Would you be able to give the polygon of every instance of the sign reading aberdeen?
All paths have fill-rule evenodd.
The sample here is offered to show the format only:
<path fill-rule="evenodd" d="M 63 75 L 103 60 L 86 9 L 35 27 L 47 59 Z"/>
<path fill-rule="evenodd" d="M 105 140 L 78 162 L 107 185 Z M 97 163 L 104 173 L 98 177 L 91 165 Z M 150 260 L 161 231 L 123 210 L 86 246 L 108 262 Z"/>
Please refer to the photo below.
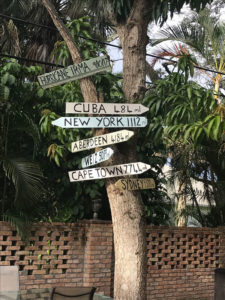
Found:
<path fill-rule="evenodd" d="M 110 67 L 110 62 L 106 56 L 100 56 L 100 57 L 89 59 L 91 60 L 83 61 L 78 64 L 69 66 L 64 68 L 55 70 L 49 73 L 48 73 L 38 76 L 38 80 L 43 89 L 55 86 L 68 82 L 87 77 L 92 75 L 103 71 L 110 70 L 111 66 Z"/>
<path fill-rule="evenodd" d="M 124 130 L 119 130 L 119 131 L 97 136 L 91 138 L 80 140 L 71 144 L 71 152 L 73 152 L 73 153 L 82 151 L 95 148 L 100 147 L 106 146 L 123 142 L 127 141 L 134 135 L 134 131 Z"/>

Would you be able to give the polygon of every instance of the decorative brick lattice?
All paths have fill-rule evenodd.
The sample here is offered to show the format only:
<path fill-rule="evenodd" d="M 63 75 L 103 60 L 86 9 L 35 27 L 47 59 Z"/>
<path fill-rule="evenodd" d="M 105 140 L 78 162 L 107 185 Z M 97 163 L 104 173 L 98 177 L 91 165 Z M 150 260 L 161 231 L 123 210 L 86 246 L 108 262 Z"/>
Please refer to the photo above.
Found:
<path fill-rule="evenodd" d="M 32 226 L 29 242 L 26 245 L 22 242 L 15 229 L 5 222 L 0 222 L 0 266 L 19 265 L 20 289 L 24 291 L 21 299 L 30 299 L 31 296 L 26 294 L 26 289 L 46 288 L 50 288 L 54 286 L 94 286 L 107 295 L 110 295 L 112 288 L 112 267 L 113 263 L 112 252 L 112 228 L 110 222 L 87 221 L 78 223 L 68 224 L 57 223 L 49 224 L 45 223 Z"/>
<path fill-rule="evenodd" d="M 204 300 L 214 300 L 214 274 L 215 268 L 221 267 L 221 254 L 221 233 L 218 229 L 202 228 L 183 228 L 147 227 L 148 266 L 147 289 L 148 300 L 166 299 L 169 300 L 191 300 L 195 299 Z"/>
<path fill-rule="evenodd" d="M 203 268 L 207 268 L 211 267 L 215 268 L 219 268 L 219 249 L 220 245 L 219 238 L 219 234 L 212 233 L 210 234 L 200 230 L 199 233 L 195 232 L 189 232 L 190 229 L 183 231 L 185 232 L 173 230 L 173 232 L 167 231 L 163 230 L 149 231 L 147 236 L 148 260 L 148 264 L 151 269 L 180 269 Z"/>
<path fill-rule="evenodd" d="M 38 224 L 33 226 L 28 246 L 22 242 L 15 229 L 5 222 L 0 222 L 0 265 L 19 265 L 20 287 L 23 291 L 23 298 L 29 297 L 26 290 L 34 288 L 49 288 L 53 286 L 96 286 L 98 291 L 112 297 L 113 277 L 114 269 L 112 224 L 105 221 L 93 221 L 89 220 L 72 224 L 55 223 L 51 224 Z M 173 300 L 214 300 L 214 273 L 216 268 L 225 266 L 225 228 L 184 228 L 147 226 L 147 245 L 148 253 L 147 300 L 158 300 L 162 299 Z"/>
<path fill-rule="evenodd" d="M 26 275 L 47 274 L 65 274 L 76 268 L 76 272 L 82 271 L 83 263 L 83 247 L 79 241 L 79 237 L 81 228 L 71 228 L 67 226 L 60 226 L 56 227 L 50 226 L 46 226 L 42 229 L 34 226 L 27 246 L 23 243 L 15 230 L 1 231 L 0 243 L 1 247 L 0 258 L 0 265 L 19 265 L 19 271 L 23 271 L 22 274 Z M 76 260 L 70 260 L 75 250 L 76 256 Z"/>

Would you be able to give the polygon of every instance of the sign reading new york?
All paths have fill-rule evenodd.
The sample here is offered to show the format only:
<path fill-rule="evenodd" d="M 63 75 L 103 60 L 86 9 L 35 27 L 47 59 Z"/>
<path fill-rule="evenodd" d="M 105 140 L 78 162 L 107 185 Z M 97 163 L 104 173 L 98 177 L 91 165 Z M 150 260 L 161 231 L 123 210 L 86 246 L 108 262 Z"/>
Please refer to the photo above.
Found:
<path fill-rule="evenodd" d="M 75 65 L 71 65 L 67 67 L 60 69 L 38 76 L 38 80 L 43 89 L 63 84 L 64 83 L 76 80 L 87 77 L 92 75 L 103 71 L 110 70 L 111 66 L 110 67 L 110 62 L 107 57 L 103 56 L 99 56 L 101 57 L 93 58 L 87 61 L 83 61 L 80 63 Z"/>

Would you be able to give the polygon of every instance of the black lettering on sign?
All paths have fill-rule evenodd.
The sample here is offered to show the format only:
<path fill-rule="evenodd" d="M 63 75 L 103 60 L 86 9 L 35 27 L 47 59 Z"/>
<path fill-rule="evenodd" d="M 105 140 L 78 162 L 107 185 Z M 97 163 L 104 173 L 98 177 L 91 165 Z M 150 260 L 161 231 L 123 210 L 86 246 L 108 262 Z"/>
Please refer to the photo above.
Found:
<path fill-rule="evenodd" d="M 106 168 L 107 171 L 109 175 L 115 175 L 115 167 L 114 167 L 111 169 Z"/>
<path fill-rule="evenodd" d="M 79 118 L 75 118 L 73 119 L 74 123 L 73 125 L 74 127 L 79 126 L 78 119 Z"/>
<path fill-rule="evenodd" d="M 137 122 L 137 126 L 140 127 L 141 126 L 140 121 L 140 117 L 136 117 Z"/>
<path fill-rule="evenodd" d="M 86 119 L 85 121 L 85 119 L 81 120 L 83 119 L 80 119 L 80 122 L 82 126 L 85 125 L 87 126 L 89 124 L 90 118 Z"/>
<path fill-rule="evenodd" d="M 91 70 L 88 66 L 86 62 L 83 62 L 83 68 L 85 73 L 87 73 L 91 71 Z"/>
<path fill-rule="evenodd" d="M 114 117 L 110 117 L 110 126 L 113 126 L 111 125 L 115 126 L 115 118 Z"/>
<path fill-rule="evenodd" d="M 93 175 L 93 170 L 91 169 L 89 169 L 88 172 L 89 179 L 90 177 L 91 179 L 94 178 Z"/>
<path fill-rule="evenodd" d="M 78 103 L 74 105 L 74 111 L 77 112 L 81 112 L 81 110 L 77 110 L 79 109 L 77 107 L 83 104 L 80 103 Z"/>
<path fill-rule="evenodd" d="M 124 124 L 122 122 L 122 117 L 120 118 L 115 119 L 117 120 L 117 125 L 118 127 L 120 123 L 123 128 L 124 126 Z"/>
<path fill-rule="evenodd" d="M 117 176 L 118 175 L 122 174 L 120 175 L 123 175 L 123 171 L 121 165 L 120 167 L 116 167 Z M 120 174 L 119 174 L 119 173 L 120 173 Z"/>
<path fill-rule="evenodd" d="M 126 190 L 127 188 L 127 187 L 126 185 L 127 181 L 123 179 L 121 179 L 122 187 L 123 190 Z"/>
<path fill-rule="evenodd" d="M 103 120 L 104 127 L 108 127 L 112 124 L 110 124 L 110 119 L 108 117 L 104 117 Z"/>
<path fill-rule="evenodd" d="M 72 118 L 65 118 L 64 121 L 64 127 L 68 126 L 67 125 L 67 122 L 71 127 L 72 125 Z"/>
<path fill-rule="evenodd" d="M 76 176 L 76 171 L 74 171 L 74 173 L 73 171 L 71 175 L 73 179 L 73 180 L 77 180 L 78 178 Z"/>
<path fill-rule="evenodd" d="M 106 177 L 106 170 L 103 168 L 99 169 L 101 170 L 101 175 L 102 177 Z"/>
<path fill-rule="evenodd" d="M 116 105 L 114 105 L 114 111 L 115 113 L 119 113 L 121 111 L 117 110 L 116 109 Z"/>
<path fill-rule="evenodd" d="M 99 122 L 97 126 L 99 126 L 101 124 L 102 120 L 102 118 L 97 118 L 96 116 L 96 120 Z"/>
<path fill-rule="evenodd" d="M 106 113 L 106 111 L 103 104 L 101 104 L 99 110 L 98 114 L 99 112 L 99 114 L 104 113 Z"/>
<path fill-rule="evenodd" d="M 85 146 L 83 142 L 81 141 L 79 141 L 79 147 L 80 149 L 85 148 Z"/>
<path fill-rule="evenodd" d="M 85 162 L 85 163 L 87 166 L 90 165 L 90 157 L 88 156 L 84 158 Z"/>
<path fill-rule="evenodd" d="M 100 177 L 100 173 L 99 172 L 100 168 L 96 168 L 95 170 L 97 171 L 98 177 Z"/>
<path fill-rule="evenodd" d="M 121 113 L 124 113 L 125 111 L 125 105 L 121 105 Z"/>
<path fill-rule="evenodd" d="M 142 167 L 141 169 L 138 163 L 137 165 L 138 169 L 141 173 L 142 171 Z"/>

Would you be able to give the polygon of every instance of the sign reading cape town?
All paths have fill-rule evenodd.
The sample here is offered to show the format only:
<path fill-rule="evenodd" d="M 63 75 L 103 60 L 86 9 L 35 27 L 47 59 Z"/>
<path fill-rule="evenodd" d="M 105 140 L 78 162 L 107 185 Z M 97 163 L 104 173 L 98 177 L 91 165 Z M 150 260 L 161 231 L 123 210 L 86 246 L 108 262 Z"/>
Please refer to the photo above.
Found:
<path fill-rule="evenodd" d="M 134 135 L 134 131 L 124 130 L 120 130 L 118 131 L 98 136 L 78 141 L 71 144 L 71 152 L 73 152 L 73 153 L 95 148 L 100 147 L 106 146 L 110 145 L 127 141 Z"/>
<path fill-rule="evenodd" d="M 107 160 L 113 155 L 114 151 L 110 148 L 109 147 L 94 153 L 90 155 L 85 157 L 81 159 L 82 168 L 85 168 L 99 163 Z"/>
<path fill-rule="evenodd" d="M 131 179 L 122 179 L 118 180 L 115 184 L 116 187 L 122 190 L 133 190 L 146 189 L 155 188 L 155 184 L 154 179 L 150 178 L 135 178 Z"/>
<path fill-rule="evenodd" d="M 98 179 L 102 179 L 111 177 L 126 176 L 140 174 L 146 172 L 151 166 L 147 164 L 140 162 L 134 162 L 136 163 L 131 163 L 119 165 L 95 168 L 80 170 L 72 171 L 68 172 L 70 180 L 70 182 L 73 182 Z"/>
<path fill-rule="evenodd" d="M 111 66 L 110 67 L 110 62 L 106 56 L 99 56 L 101 57 L 93 58 L 91 59 L 86 61 L 82 61 L 81 63 L 75 65 L 71 65 L 67 67 L 60 69 L 38 76 L 38 80 L 42 88 L 48 88 L 50 87 L 59 85 L 67 82 L 72 81 L 86 77 L 90 76 L 97 73 L 108 70 L 110 70 Z"/>
<path fill-rule="evenodd" d="M 136 116 L 130 117 L 117 117 L 111 116 L 109 117 L 61 117 L 51 122 L 54 125 L 64 128 L 121 128 L 136 127 L 134 128 L 141 127 L 145 127 L 147 124 L 147 118 L 145 117 L 140 117 Z"/>
<path fill-rule="evenodd" d="M 116 115 L 118 114 L 123 115 L 138 115 L 146 112 L 150 109 L 140 104 L 132 104 L 110 103 L 91 103 L 77 102 L 79 103 L 73 102 L 67 102 L 66 105 L 66 113 L 71 114 L 95 114 Z"/>

